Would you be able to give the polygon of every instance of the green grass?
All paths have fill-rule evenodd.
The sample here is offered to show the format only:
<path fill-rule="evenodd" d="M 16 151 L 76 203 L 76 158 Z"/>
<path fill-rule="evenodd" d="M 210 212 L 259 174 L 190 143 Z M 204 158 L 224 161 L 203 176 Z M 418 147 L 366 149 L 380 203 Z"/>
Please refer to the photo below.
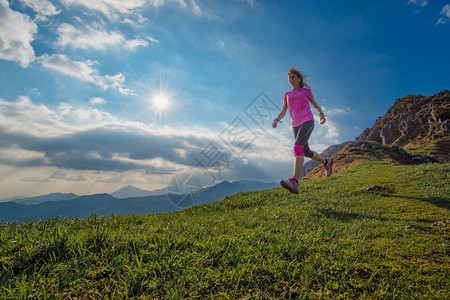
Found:
<path fill-rule="evenodd" d="M 183 298 L 252 299 L 271 298 L 334 299 L 338 298 L 385 299 L 449 299 L 449 226 L 437 226 L 436 222 L 450 220 L 449 205 L 449 164 L 409 166 L 395 165 L 383 162 L 367 162 L 352 173 L 302 181 L 300 195 L 293 195 L 280 188 L 257 192 L 240 193 L 213 204 L 203 205 L 167 214 L 100 217 L 93 216 L 87 219 L 59 219 L 3 225 L 0 229 L 0 299 L 64 299 L 75 298 L 88 299 L 149 298 L 164 299 Z M 369 192 L 362 189 L 366 186 L 375 184 L 383 187 L 381 191 Z"/>

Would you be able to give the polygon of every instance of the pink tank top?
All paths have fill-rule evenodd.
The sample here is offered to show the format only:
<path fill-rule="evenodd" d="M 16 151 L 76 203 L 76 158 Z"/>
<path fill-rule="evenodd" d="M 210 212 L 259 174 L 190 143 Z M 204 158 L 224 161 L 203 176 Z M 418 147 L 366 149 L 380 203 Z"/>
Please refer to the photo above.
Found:
<path fill-rule="evenodd" d="M 291 116 L 292 126 L 295 127 L 302 125 L 305 121 L 313 120 L 313 115 L 311 111 L 310 106 L 309 99 L 313 97 L 313 96 L 310 90 L 306 88 L 301 88 L 301 89 L 288 92 L 284 96 L 284 100 L 287 101 L 288 108 Z"/>

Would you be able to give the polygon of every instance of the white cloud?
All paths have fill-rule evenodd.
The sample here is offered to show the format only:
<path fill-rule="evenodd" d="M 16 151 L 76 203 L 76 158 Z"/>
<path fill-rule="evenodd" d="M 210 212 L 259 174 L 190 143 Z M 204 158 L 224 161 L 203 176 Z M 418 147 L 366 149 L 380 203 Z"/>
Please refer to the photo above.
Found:
<path fill-rule="evenodd" d="M 313 133 L 315 141 L 314 144 L 323 144 L 324 142 L 329 145 L 336 144 L 340 143 L 339 139 L 340 133 L 338 128 L 334 121 L 327 119 L 326 123 L 323 125 L 316 125 L 314 130 L 315 132 Z M 315 115 L 314 118 L 315 118 L 315 122 L 316 124 L 320 124 L 320 120 L 319 116 Z M 320 138 L 321 140 L 317 143 L 316 139 Z"/>
<path fill-rule="evenodd" d="M 421 7 L 425 7 L 428 3 L 427 0 L 408 0 L 408 2 L 406 3 L 416 5 Z"/>
<path fill-rule="evenodd" d="M 439 25 L 448 23 L 450 20 L 450 4 L 446 4 L 442 9 L 439 14 L 440 17 L 439 18 L 436 23 L 436 25 Z M 428 1 L 426 0 L 408 0 L 408 4 L 412 4 L 420 7 L 424 7 L 428 5 Z"/>
<path fill-rule="evenodd" d="M 322 109 L 325 115 L 325 117 L 330 117 L 340 115 L 348 115 L 353 112 L 352 111 L 351 109 L 347 107 L 343 109 L 341 108 L 329 108 L 325 106 L 323 106 Z"/>
<path fill-rule="evenodd" d="M 318 143 L 314 144 L 311 144 L 310 147 L 311 150 L 316 152 L 319 153 L 323 152 L 325 150 L 329 147 L 329 145 Z"/>
<path fill-rule="evenodd" d="M 200 16 L 203 14 L 202 10 L 199 5 L 194 1 L 196 0 L 191 0 L 192 10 L 192 11 L 195 15 Z"/>
<path fill-rule="evenodd" d="M 111 124 L 117 122 L 116 118 L 110 114 L 101 110 L 90 108 L 73 107 L 67 104 L 61 104 L 56 110 L 52 110 L 43 105 L 34 105 L 27 97 L 21 96 L 14 102 L 10 102 L 0 99 L 0 129 L 7 128 L 7 133 L 0 134 L 0 148 L 5 147 L 0 154 L 1 162 L 5 160 L 19 164 L 25 160 L 31 162 L 28 164 L 45 164 L 43 155 L 38 154 L 40 151 L 23 149 L 20 151 L 11 147 L 17 144 L 17 142 L 12 142 L 17 136 L 25 134 L 29 136 L 28 143 L 30 144 L 37 143 L 39 139 L 50 139 L 70 134 L 78 130 L 86 130 L 107 124 Z"/>
<path fill-rule="evenodd" d="M 58 28 L 57 31 L 59 35 L 58 39 L 57 44 L 64 46 L 69 45 L 75 48 L 79 48 L 83 49 L 92 48 L 102 50 L 109 46 L 118 44 L 123 42 L 124 38 L 120 33 L 114 32 L 109 33 L 105 31 L 100 31 L 88 26 L 87 27 L 85 33 L 71 25 L 66 23 L 62 23 Z"/>
<path fill-rule="evenodd" d="M 133 50 L 140 46 L 144 46 L 142 47 L 148 46 L 148 42 L 140 38 L 138 38 L 136 39 L 130 40 L 126 40 L 124 47 L 129 50 Z M 158 42 L 158 41 L 152 38 L 148 39 L 153 42 Z"/>
<path fill-rule="evenodd" d="M 82 6 L 91 10 L 100 12 L 108 18 L 113 19 L 123 18 L 123 21 L 128 23 L 132 22 L 129 17 L 130 16 L 140 22 L 147 19 L 142 16 L 142 10 L 148 7 L 161 8 L 164 6 L 171 6 L 175 5 L 184 9 L 189 9 L 196 17 L 205 17 L 211 19 L 220 19 L 215 15 L 206 11 L 200 5 L 197 0 L 129 0 L 125 1 L 121 0 L 98 0 L 94 1 L 90 0 L 62 0 L 62 3 L 67 6 Z M 254 0 L 247 0 L 252 8 L 254 4 Z"/>
<path fill-rule="evenodd" d="M 125 1 L 121 0 L 98 0 L 94 1 L 90 0 L 62 0 L 62 3 L 68 6 L 83 6 L 89 9 L 98 11 L 102 13 L 106 16 L 111 19 L 115 19 L 122 14 L 131 14 L 136 13 L 137 10 L 144 7 L 148 1 L 144 0 L 129 0 Z M 164 1 L 151 1 L 151 4 L 160 2 Z"/>
<path fill-rule="evenodd" d="M 20 0 L 23 4 L 33 9 L 37 14 L 37 19 L 41 20 L 45 20 L 50 16 L 58 15 L 60 12 L 50 1 L 46 0 Z"/>
<path fill-rule="evenodd" d="M 89 49 L 104 50 L 113 47 L 121 47 L 129 50 L 133 50 L 140 46 L 147 46 L 148 42 L 140 38 L 132 40 L 126 40 L 122 34 L 118 32 L 109 32 L 104 29 L 97 29 L 90 26 L 86 26 L 86 29 L 82 31 L 67 23 L 62 23 L 57 30 L 59 35 L 57 43 L 62 46 L 70 46 L 81 49 Z"/>
<path fill-rule="evenodd" d="M 0 99 L 0 127 L 2 126 L 9 129 L 10 132 L 30 132 L 28 133 L 46 137 L 68 133 L 68 127 L 58 121 L 58 113 L 49 110 L 46 106 L 40 105 L 34 105 L 28 97 L 24 96 L 19 96 L 15 102 L 10 102 Z"/>
<path fill-rule="evenodd" d="M 121 94 L 126 95 L 138 95 L 132 90 L 124 87 L 125 76 L 121 73 L 112 76 L 108 75 L 105 76 L 105 80 L 108 82 L 111 87 L 119 91 Z"/>
<path fill-rule="evenodd" d="M 333 143 L 337 143 L 339 142 L 336 138 L 340 136 L 339 130 L 338 129 L 334 122 L 328 120 L 326 124 L 325 125 L 327 128 L 327 132 L 325 136 L 325 138 L 329 139 L 333 141 Z"/>
<path fill-rule="evenodd" d="M 76 124 L 83 124 L 87 122 L 92 126 L 95 124 L 102 124 L 106 122 L 115 122 L 118 120 L 109 113 L 102 110 L 97 109 L 93 108 L 82 108 L 80 107 L 76 108 L 66 103 L 61 103 L 58 109 L 60 113 L 58 116 L 60 120 L 62 120 L 67 123 Z"/>
<path fill-rule="evenodd" d="M 133 90 L 125 88 L 124 87 L 125 76 L 121 73 L 114 75 L 109 75 L 103 76 L 99 75 L 98 69 L 92 67 L 98 63 L 92 60 L 82 61 L 75 61 L 62 54 L 55 54 L 51 55 L 45 54 L 37 59 L 45 67 L 59 72 L 82 81 L 91 83 L 104 89 L 111 88 L 118 90 L 121 93 L 125 95 L 136 95 Z"/>
<path fill-rule="evenodd" d="M 450 4 L 446 4 L 442 9 L 440 13 L 441 17 L 438 19 L 437 24 L 445 24 L 450 21 Z"/>
<path fill-rule="evenodd" d="M 106 103 L 105 99 L 100 97 L 94 97 L 90 99 L 90 103 L 93 104 L 98 104 L 96 105 L 104 104 Z"/>
<path fill-rule="evenodd" d="M 34 49 L 32 48 L 31 43 L 38 31 L 37 26 L 28 16 L 12 10 L 9 6 L 9 2 L 6 0 L 0 0 L 0 58 L 6 60 L 18 62 L 24 68 L 34 61 L 35 57 Z"/>
<path fill-rule="evenodd" d="M 61 54 L 55 54 L 51 55 L 45 54 L 37 59 L 44 67 L 54 70 L 79 80 L 91 83 L 101 87 L 104 89 L 108 89 L 108 84 L 106 83 L 104 78 L 99 75 L 99 71 L 92 66 L 98 63 L 92 60 L 82 61 L 77 61 L 71 60 L 68 56 Z"/>
<path fill-rule="evenodd" d="M 9 132 L 18 133 L 26 133 L 38 137 L 54 137 L 72 133 L 76 128 L 81 129 L 87 129 L 105 124 L 117 122 L 116 118 L 107 112 L 94 108 L 73 107 L 72 105 L 66 103 L 62 103 L 54 110 L 50 109 L 44 105 L 34 105 L 28 96 L 20 96 L 13 102 L 6 101 L 0 98 L 0 127 L 7 128 Z"/>

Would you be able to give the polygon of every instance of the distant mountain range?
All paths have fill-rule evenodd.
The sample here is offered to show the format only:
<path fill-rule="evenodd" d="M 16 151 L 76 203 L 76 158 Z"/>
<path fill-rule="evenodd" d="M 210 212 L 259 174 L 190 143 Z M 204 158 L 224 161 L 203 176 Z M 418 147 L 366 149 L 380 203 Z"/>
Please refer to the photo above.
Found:
<path fill-rule="evenodd" d="M 58 217 L 80 217 L 84 218 L 96 214 L 100 216 L 115 214 L 136 214 L 159 213 L 178 210 L 190 206 L 205 203 L 211 203 L 222 199 L 226 196 L 245 191 L 253 191 L 267 189 L 279 186 L 278 183 L 266 183 L 254 181 L 238 181 L 234 182 L 224 181 L 216 185 L 199 190 L 195 195 L 179 195 L 167 193 L 167 189 L 161 189 L 153 191 L 147 191 L 131 186 L 127 186 L 110 194 L 100 194 L 80 196 L 75 194 L 70 194 L 54 193 L 37 197 L 17 199 L 10 201 L 0 203 L 0 222 L 35 220 Z M 191 199 L 191 202 L 184 201 L 184 199 Z"/>
<path fill-rule="evenodd" d="M 35 205 L 51 201 L 49 202 L 63 201 L 70 200 L 79 197 L 78 195 L 71 193 L 67 194 L 61 193 L 51 193 L 49 194 L 35 197 L 25 198 L 14 198 L 9 202 L 14 202 L 19 204 L 30 205 Z"/>

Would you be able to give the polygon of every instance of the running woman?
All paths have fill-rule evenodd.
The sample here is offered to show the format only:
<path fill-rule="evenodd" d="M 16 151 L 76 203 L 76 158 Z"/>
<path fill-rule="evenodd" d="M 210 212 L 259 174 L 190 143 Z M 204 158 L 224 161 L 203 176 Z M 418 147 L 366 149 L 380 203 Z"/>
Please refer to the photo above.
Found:
<path fill-rule="evenodd" d="M 303 167 L 305 156 L 321 163 L 326 175 L 329 176 L 332 174 L 332 167 L 333 161 L 331 157 L 324 158 L 309 148 L 308 141 L 311 134 L 314 128 L 314 119 L 310 107 L 310 102 L 320 117 L 320 124 L 325 124 L 326 120 L 324 114 L 314 98 L 311 91 L 305 82 L 303 76 L 297 68 L 293 67 L 288 71 L 288 80 L 293 89 L 289 92 L 285 93 L 282 111 L 274 121 L 271 127 L 276 128 L 278 123 L 285 115 L 289 108 L 295 140 L 294 151 L 295 160 L 294 165 L 294 176 L 286 180 L 281 180 L 280 185 L 293 193 L 298 194 L 298 183 Z"/>

